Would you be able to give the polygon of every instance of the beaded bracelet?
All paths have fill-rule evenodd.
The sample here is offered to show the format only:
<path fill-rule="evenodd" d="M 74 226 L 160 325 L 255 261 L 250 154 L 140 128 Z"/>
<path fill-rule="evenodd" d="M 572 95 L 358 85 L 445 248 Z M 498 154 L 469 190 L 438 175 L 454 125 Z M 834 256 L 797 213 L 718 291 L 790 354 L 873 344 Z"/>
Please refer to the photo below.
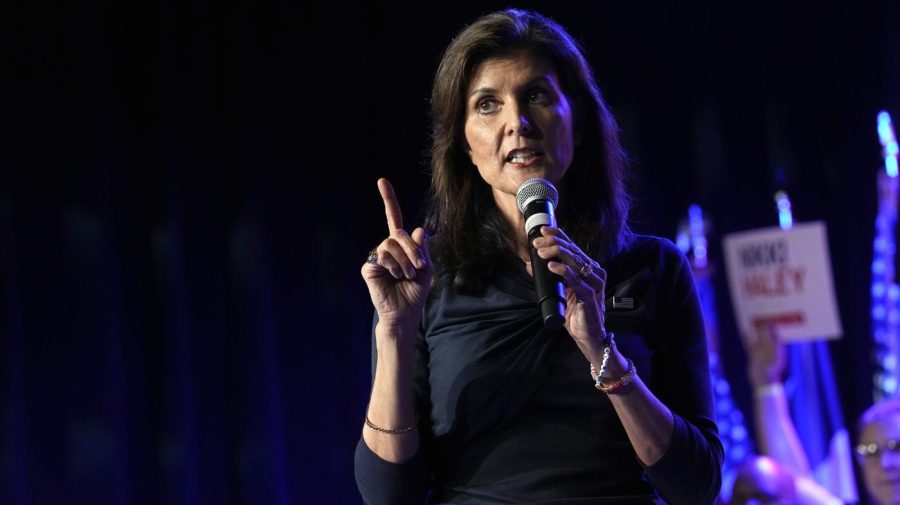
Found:
<path fill-rule="evenodd" d="M 626 385 L 631 382 L 636 374 L 636 370 L 631 359 L 627 360 L 629 367 L 625 374 L 613 384 L 608 386 L 604 385 L 602 381 L 606 373 L 611 350 L 611 346 L 615 345 L 614 340 L 615 335 L 611 332 L 604 332 L 603 342 L 604 346 L 600 370 L 599 373 L 591 362 L 590 369 L 591 375 L 595 382 L 595 388 L 607 394 L 609 394 L 619 388 Z"/>
<path fill-rule="evenodd" d="M 606 394 L 611 394 L 618 389 L 632 382 L 636 375 L 636 368 L 632 360 L 628 358 L 628 369 L 625 374 L 612 384 L 608 385 L 602 384 L 599 373 L 595 379 L 595 388 Z"/>
<path fill-rule="evenodd" d="M 611 346 L 614 345 L 614 340 L 615 336 L 613 332 L 607 332 L 604 330 L 603 338 L 602 339 L 604 348 L 599 374 L 596 370 L 592 362 L 590 365 L 591 374 L 595 379 L 595 381 L 599 384 L 607 369 Z"/>
<path fill-rule="evenodd" d="M 384 428 L 374 424 L 368 417 L 367 413 L 365 417 L 365 422 L 366 426 L 376 431 L 387 434 L 395 435 L 404 434 L 413 431 L 416 427 L 418 423 L 418 415 L 414 414 L 415 419 L 413 424 L 409 426 L 400 428 L 392 429 Z"/>

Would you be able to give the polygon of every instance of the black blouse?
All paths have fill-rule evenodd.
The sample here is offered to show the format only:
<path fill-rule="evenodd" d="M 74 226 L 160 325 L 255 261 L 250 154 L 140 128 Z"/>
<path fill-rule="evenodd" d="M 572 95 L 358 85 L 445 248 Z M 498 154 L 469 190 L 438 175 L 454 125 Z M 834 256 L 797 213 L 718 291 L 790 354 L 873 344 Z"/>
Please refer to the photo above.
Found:
<path fill-rule="evenodd" d="M 360 440 L 356 455 L 356 479 L 366 504 L 422 504 L 430 493 L 429 503 L 655 504 L 660 503 L 695 505 L 714 502 L 719 490 L 722 453 L 715 422 L 703 320 L 688 262 L 670 241 L 638 235 L 628 249 L 607 266 L 606 328 L 615 333 L 620 352 L 633 361 L 643 382 L 675 415 L 675 433 L 666 454 L 650 468 L 641 465 L 607 396 L 593 388 L 588 363 L 565 330 L 549 331 L 542 327 L 533 282 L 521 263 L 512 259 L 492 280 L 483 295 L 461 295 L 445 281 L 436 284 L 426 305 L 416 358 L 415 394 L 420 420 L 420 450 L 411 460 L 397 465 L 382 460 Z"/>

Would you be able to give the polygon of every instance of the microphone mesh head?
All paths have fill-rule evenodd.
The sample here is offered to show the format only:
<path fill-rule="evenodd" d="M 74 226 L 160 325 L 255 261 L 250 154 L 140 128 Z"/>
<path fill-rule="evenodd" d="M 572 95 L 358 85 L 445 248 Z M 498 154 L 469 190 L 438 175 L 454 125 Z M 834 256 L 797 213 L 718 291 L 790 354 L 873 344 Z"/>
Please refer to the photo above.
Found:
<path fill-rule="evenodd" d="M 517 205 L 520 211 L 524 213 L 527 206 L 531 201 L 538 200 L 546 200 L 553 204 L 553 208 L 557 207 L 558 201 L 558 192 L 551 182 L 542 178 L 532 178 L 524 182 L 519 188 L 516 195 Z"/>

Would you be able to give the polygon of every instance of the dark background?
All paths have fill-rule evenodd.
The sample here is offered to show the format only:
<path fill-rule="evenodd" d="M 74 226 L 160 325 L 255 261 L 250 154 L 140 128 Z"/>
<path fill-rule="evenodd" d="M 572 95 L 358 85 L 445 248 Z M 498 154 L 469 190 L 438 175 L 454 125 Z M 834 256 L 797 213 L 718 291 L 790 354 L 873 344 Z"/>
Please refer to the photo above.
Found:
<path fill-rule="evenodd" d="M 352 452 L 360 431 L 369 385 L 370 304 L 358 270 L 367 252 L 386 231 L 375 180 L 382 175 L 394 181 L 409 225 L 417 224 L 428 178 L 423 154 L 428 142 L 427 104 L 431 78 L 441 50 L 464 24 L 507 3 L 470 1 L 436 4 L 259 1 L 72 2 L 41 0 L 0 4 L 0 125 L 0 497 L 0 504 L 280 504 L 359 503 L 352 474 Z M 720 238 L 725 233 L 778 223 L 772 193 L 784 188 L 792 197 L 796 221 L 826 220 L 845 338 L 830 345 L 848 424 L 871 402 L 869 287 L 876 200 L 875 177 L 882 164 L 874 117 L 882 108 L 900 118 L 900 7 L 884 2 L 522 2 L 560 21 L 582 42 L 622 129 L 632 162 L 633 229 L 672 238 L 689 204 L 698 202 L 711 218 L 712 260 L 718 263 L 718 309 L 726 372 L 747 415 L 749 395 L 721 263 Z"/>

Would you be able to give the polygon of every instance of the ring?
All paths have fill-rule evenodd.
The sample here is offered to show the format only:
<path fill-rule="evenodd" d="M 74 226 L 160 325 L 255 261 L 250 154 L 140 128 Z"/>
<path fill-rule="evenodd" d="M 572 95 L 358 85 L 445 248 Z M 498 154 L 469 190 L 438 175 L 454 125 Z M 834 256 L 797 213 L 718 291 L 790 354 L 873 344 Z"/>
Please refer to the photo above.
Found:
<path fill-rule="evenodd" d="M 585 262 L 582 266 L 578 272 L 578 276 L 582 278 L 582 279 L 586 279 L 593 274 L 592 267 L 589 262 Z"/>
<path fill-rule="evenodd" d="M 367 258 L 366 259 L 366 263 L 370 264 L 371 265 L 378 265 L 377 250 L 378 249 L 372 249 L 368 254 Z"/>

